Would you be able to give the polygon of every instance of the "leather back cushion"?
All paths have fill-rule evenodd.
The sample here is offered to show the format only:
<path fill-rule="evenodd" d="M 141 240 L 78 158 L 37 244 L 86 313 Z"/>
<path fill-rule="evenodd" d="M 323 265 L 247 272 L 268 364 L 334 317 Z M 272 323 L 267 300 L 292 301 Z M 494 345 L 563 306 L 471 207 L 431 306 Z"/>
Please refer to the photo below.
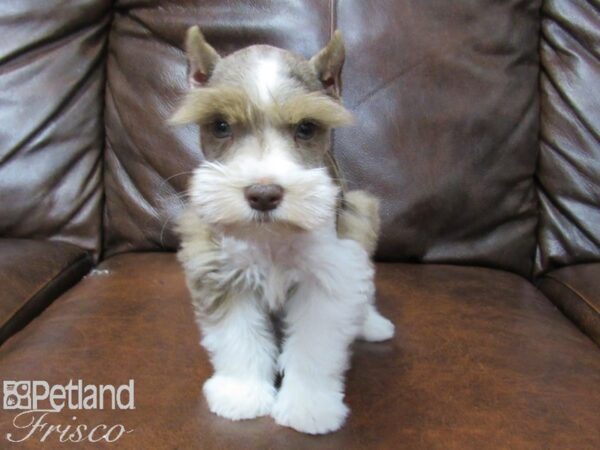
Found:
<path fill-rule="evenodd" d="M 600 260 L 600 96 L 597 92 L 600 88 L 600 16 L 597 5 L 587 1 L 550 0 L 545 2 L 543 10 L 541 49 L 541 136 L 538 178 L 539 182 L 540 212 L 539 243 L 536 261 L 537 273 L 565 265 Z"/>
<path fill-rule="evenodd" d="M 383 233 L 378 255 L 382 259 L 437 261 L 490 265 L 529 274 L 535 247 L 536 206 L 533 179 L 537 149 L 538 98 L 537 94 L 539 2 L 502 3 L 491 0 L 456 2 L 437 0 L 405 2 L 347 0 L 343 2 L 297 1 L 273 2 L 212 1 L 198 2 L 118 2 L 109 45 L 106 114 L 107 149 L 105 154 L 106 182 L 105 245 L 109 254 L 135 249 L 175 248 L 177 244 L 168 220 L 179 204 L 176 194 L 185 190 L 189 172 L 201 161 L 196 127 L 173 129 L 164 123 L 185 88 L 185 58 L 181 49 L 185 28 L 198 22 L 209 40 L 222 54 L 255 42 L 282 46 L 309 57 L 325 44 L 335 26 L 344 32 L 348 56 L 343 75 L 344 102 L 357 116 L 357 126 L 336 132 L 335 151 L 351 188 L 365 188 L 383 198 Z"/>
<path fill-rule="evenodd" d="M 0 28 L 2 32 L 0 43 L 0 90 L 3 99 L 0 108 L 0 235 L 21 238 L 51 238 L 66 241 L 96 252 L 100 250 L 100 222 L 101 218 L 103 125 L 102 121 L 105 49 L 108 33 L 110 1 L 84 0 L 77 2 L 23 0 L 0 3 Z"/>

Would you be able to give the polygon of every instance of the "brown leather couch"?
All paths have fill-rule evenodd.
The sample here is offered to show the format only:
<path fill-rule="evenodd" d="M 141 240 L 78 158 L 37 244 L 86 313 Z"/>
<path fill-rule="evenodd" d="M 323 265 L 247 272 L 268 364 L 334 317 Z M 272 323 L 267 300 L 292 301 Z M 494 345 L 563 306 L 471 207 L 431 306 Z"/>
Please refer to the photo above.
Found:
<path fill-rule="evenodd" d="M 590 0 L 498 1 L 395 0 L 285 1 L 24 0 L 0 3 L 0 312 L 0 378 L 65 384 L 71 379 L 97 384 L 135 382 L 135 410 L 62 411 L 47 417 L 49 423 L 123 424 L 130 430 L 112 448 L 145 449 L 315 448 L 330 449 L 483 449 L 600 449 L 600 58 L 600 8 Z M 253 43 L 273 44 L 310 56 L 326 43 L 335 27 L 343 30 L 348 52 L 343 74 L 343 101 L 356 115 L 358 125 L 335 133 L 335 151 L 351 187 L 365 188 L 382 197 L 383 234 L 378 251 L 378 304 L 397 326 L 394 341 L 380 344 L 356 343 L 346 396 L 353 413 L 343 431 L 316 438 L 275 426 L 270 418 L 234 423 L 209 414 L 200 387 L 211 370 L 199 340 L 181 270 L 173 253 L 178 243 L 170 225 L 191 170 L 202 160 L 195 127 L 171 128 L 164 123 L 186 86 L 183 32 L 194 23 L 202 27 L 209 41 L 223 54 Z M 0 411 L 0 448 L 6 448 L 16 412 Z M 20 444 L 24 448 L 69 448 L 53 435 L 42 444 L 38 433 Z M 104 442 L 78 448 L 104 448 Z"/>

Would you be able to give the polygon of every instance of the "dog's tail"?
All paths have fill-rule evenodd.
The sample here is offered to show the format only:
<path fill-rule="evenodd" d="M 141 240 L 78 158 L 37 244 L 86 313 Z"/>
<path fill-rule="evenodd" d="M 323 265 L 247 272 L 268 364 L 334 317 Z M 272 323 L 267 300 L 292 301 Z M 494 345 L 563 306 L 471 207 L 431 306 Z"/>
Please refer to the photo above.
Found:
<path fill-rule="evenodd" d="M 376 248 L 380 230 L 379 201 L 376 197 L 362 190 L 346 191 L 342 200 L 341 211 L 338 217 L 337 227 L 338 237 L 355 240 L 363 246 L 370 256 L 373 256 Z"/>

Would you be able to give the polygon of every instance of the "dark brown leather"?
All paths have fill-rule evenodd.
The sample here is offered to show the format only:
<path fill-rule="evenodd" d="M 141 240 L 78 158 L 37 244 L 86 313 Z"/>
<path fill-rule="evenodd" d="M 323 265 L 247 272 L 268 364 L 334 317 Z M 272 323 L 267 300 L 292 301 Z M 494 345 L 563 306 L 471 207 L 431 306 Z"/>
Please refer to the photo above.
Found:
<path fill-rule="evenodd" d="M 82 378 L 86 383 L 123 383 L 135 379 L 135 411 L 75 411 L 79 424 L 120 423 L 135 430 L 118 441 L 118 449 L 233 449 L 242 448 L 391 449 L 517 449 L 550 448 L 589 449 L 600 447 L 599 415 L 600 407 L 600 351 L 529 282 L 513 274 L 487 269 L 448 266 L 383 264 L 378 267 L 378 303 L 382 311 L 395 322 L 397 333 L 392 342 L 376 344 L 357 343 L 347 385 L 347 399 L 352 411 L 348 424 L 339 432 L 315 438 L 276 426 L 270 418 L 233 423 L 209 413 L 201 392 L 202 382 L 212 373 L 205 354 L 198 345 L 199 337 L 181 270 L 173 254 L 124 254 L 103 262 L 97 275 L 90 275 L 51 305 L 39 318 L 0 348 L 0 380 L 39 379 L 62 384 Z M 0 433 L 11 432 L 12 412 L 0 411 Z M 49 417 L 49 423 L 70 423 L 73 412 L 65 411 Z M 59 448 L 59 444 L 38 447 L 31 437 L 23 448 Z"/>
<path fill-rule="evenodd" d="M 406 259 L 430 262 L 449 262 L 499 267 L 526 274 L 530 273 L 535 246 L 536 206 L 533 178 L 537 151 L 538 109 L 538 56 L 539 2 L 498 2 L 493 0 L 462 2 L 439 0 L 411 2 L 350 0 L 337 2 L 337 24 L 344 33 L 348 49 L 343 75 L 345 104 L 357 115 L 357 125 L 337 133 L 336 155 L 352 186 L 366 187 L 383 198 L 383 229 L 379 257 L 390 260 Z"/>
<path fill-rule="evenodd" d="M 74 2 L 51 0 L 21 0 L 0 3 L 0 27 L 3 36 L 0 42 L 0 87 L 3 97 L 0 111 L 0 236 L 23 238 L 56 238 L 96 252 L 100 251 L 99 231 L 100 227 L 102 187 L 101 181 L 101 151 L 103 146 L 102 99 L 104 80 L 104 53 L 109 15 L 110 0 L 85 0 Z"/>
<path fill-rule="evenodd" d="M 582 264 L 566 267 L 552 271 L 544 275 L 537 283 L 540 288 L 563 312 L 600 346 L 600 263 L 594 264 Z"/>
<path fill-rule="evenodd" d="M 199 2 L 189 0 L 181 2 L 157 1 L 152 4 L 129 1 L 118 2 L 110 36 L 106 114 L 107 147 L 105 153 L 106 207 L 104 225 L 107 254 L 140 249 L 176 249 L 177 241 L 172 231 L 172 219 L 179 209 L 180 201 L 176 194 L 186 190 L 190 173 L 201 160 L 197 127 L 171 127 L 164 123 L 187 88 L 186 61 L 182 49 L 186 28 L 199 23 L 209 41 L 223 54 L 251 44 L 262 43 L 280 46 L 308 55 L 316 53 L 330 37 L 330 8 L 328 3 L 315 1 L 303 2 L 244 2 L 216 0 Z"/>
<path fill-rule="evenodd" d="M 538 273 L 571 264 L 599 261 L 600 251 L 600 97 L 597 93 L 600 85 L 600 16 L 597 2 L 582 0 L 578 1 L 546 0 L 542 12 L 542 31 L 540 48 L 542 68 L 541 77 L 541 125 L 539 166 L 537 176 L 539 183 L 540 209 L 539 246 L 536 261 L 536 269 Z"/>
<path fill-rule="evenodd" d="M 92 262 L 91 255 L 79 248 L 69 244 L 58 242 L 0 238 L 0 343 L 4 342 L 7 338 L 23 327 L 57 297 L 78 281 L 90 269 Z"/>
<path fill-rule="evenodd" d="M 538 3 L 499 6 L 494 0 L 455 4 L 444 1 L 413 2 L 404 6 L 396 2 L 232 2 L 213 1 L 205 2 L 154 2 L 152 7 L 140 2 L 119 2 L 112 26 L 108 61 L 105 243 L 109 254 L 136 249 L 176 248 L 169 219 L 178 208 L 176 193 L 184 191 L 190 173 L 200 161 L 197 127 L 171 129 L 164 123 L 186 86 L 186 62 L 181 49 L 185 28 L 199 22 L 208 40 L 223 54 L 253 43 L 273 44 L 310 56 L 325 44 L 335 26 L 343 30 L 349 53 L 343 75 L 345 103 L 357 114 L 357 127 L 337 133 L 336 151 L 351 187 L 367 188 L 383 198 L 383 233 L 379 255 L 383 259 L 462 262 L 501 267 L 527 274 L 531 271 L 535 244 L 536 207 L 533 179 L 537 149 Z"/>

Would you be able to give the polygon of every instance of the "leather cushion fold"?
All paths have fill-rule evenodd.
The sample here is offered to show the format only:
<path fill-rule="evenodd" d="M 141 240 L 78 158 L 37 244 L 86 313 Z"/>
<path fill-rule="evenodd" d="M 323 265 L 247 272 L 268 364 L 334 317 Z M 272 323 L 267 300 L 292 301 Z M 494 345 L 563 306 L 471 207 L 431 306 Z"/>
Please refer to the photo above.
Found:
<path fill-rule="evenodd" d="M 103 103 L 105 51 L 110 17 L 110 0 L 61 1 L 57 0 L 19 0 L 0 2 L 0 28 L 2 32 L 0 43 L 0 90 L 2 97 L 0 114 L 0 236 L 28 239 L 52 239 L 70 243 L 100 255 L 100 232 L 102 188 L 101 154 L 104 145 L 103 116 Z"/>
<path fill-rule="evenodd" d="M 77 282 L 92 267 L 92 259 L 89 253 L 71 244 L 49 241 L 0 238 L 0 313 L 0 343 L 25 326 L 57 297 Z"/>
<path fill-rule="evenodd" d="M 587 264 L 578 264 L 561 268 L 547 273 L 537 281 L 539 287 L 565 314 L 593 340 L 600 346 L 600 263 L 591 263 Z"/>
<path fill-rule="evenodd" d="M 597 93 L 600 85 L 600 16 L 598 2 L 585 0 L 546 0 L 542 9 L 542 27 L 540 50 L 542 69 L 540 79 L 541 105 L 540 152 L 537 176 L 540 205 L 540 225 L 538 231 L 538 248 L 536 260 L 536 275 L 564 266 L 600 260 L 600 97 Z"/>

